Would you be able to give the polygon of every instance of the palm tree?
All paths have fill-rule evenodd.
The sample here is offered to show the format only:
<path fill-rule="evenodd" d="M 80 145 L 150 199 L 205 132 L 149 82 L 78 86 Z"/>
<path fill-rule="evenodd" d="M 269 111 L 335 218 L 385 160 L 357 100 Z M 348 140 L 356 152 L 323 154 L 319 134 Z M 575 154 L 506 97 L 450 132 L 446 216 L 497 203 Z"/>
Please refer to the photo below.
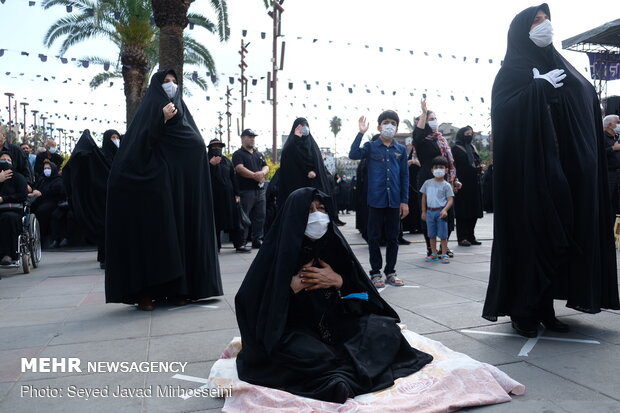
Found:
<path fill-rule="evenodd" d="M 60 55 L 64 55 L 71 46 L 96 37 L 103 37 L 115 44 L 119 51 L 118 59 L 115 65 L 115 71 L 99 73 L 92 80 L 90 86 L 94 88 L 114 78 L 123 78 L 126 101 L 126 122 L 130 123 L 146 91 L 149 73 L 155 66 L 159 58 L 159 29 L 151 23 L 153 13 L 150 0 L 44 0 L 42 6 L 46 9 L 56 6 L 65 6 L 69 14 L 53 23 L 48 30 L 44 38 L 44 44 L 50 48 L 59 38 L 64 38 L 60 48 Z M 207 49 L 189 36 L 185 36 L 186 62 L 208 68 L 210 72 L 215 73 L 215 65 L 211 56 Z M 216 26 L 205 17 L 200 15 L 190 15 L 192 23 L 213 32 Z M 190 74 L 195 83 L 204 90 L 207 86 L 206 80 L 202 77 Z M 98 57 L 89 57 L 83 59 L 94 63 L 111 64 L 108 60 Z"/>
<path fill-rule="evenodd" d="M 213 29 L 213 24 L 201 16 L 193 13 L 188 15 L 188 10 L 191 4 L 195 0 L 152 0 L 152 6 L 155 22 L 160 30 L 159 53 L 159 66 L 163 68 L 169 68 L 174 70 L 178 73 L 183 73 L 184 53 L 184 38 L 183 34 L 185 27 L 189 24 L 200 24 L 205 27 L 209 26 Z M 226 0 L 210 0 L 211 6 L 217 12 L 218 18 L 217 30 L 219 35 L 220 41 L 228 41 L 230 34 L 230 30 L 228 22 L 228 16 Z M 179 79 L 180 87 L 183 82 Z"/>
<path fill-rule="evenodd" d="M 330 121 L 330 128 L 335 137 L 335 141 L 334 156 L 336 156 L 337 139 L 337 134 L 340 132 L 342 124 L 342 119 L 336 116 L 334 116 Z"/>

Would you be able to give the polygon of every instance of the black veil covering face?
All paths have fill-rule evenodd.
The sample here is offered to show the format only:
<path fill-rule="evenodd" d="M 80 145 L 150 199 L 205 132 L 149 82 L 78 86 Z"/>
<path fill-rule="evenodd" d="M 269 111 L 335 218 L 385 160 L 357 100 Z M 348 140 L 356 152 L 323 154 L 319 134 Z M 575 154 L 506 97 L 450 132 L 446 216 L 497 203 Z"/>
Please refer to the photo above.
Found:
<path fill-rule="evenodd" d="M 162 87 L 166 74 L 176 75 L 171 71 L 161 71 L 153 75 L 149 87 L 116 155 L 109 177 L 106 218 L 106 302 L 135 303 L 141 294 L 156 298 L 164 296 L 183 296 L 192 299 L 221 295 L 222 291 L 216 241 L 209 168 L 205 144 L 193 119 L 178 92 L 171 100 Z M 164 123 L 163 108 L 172 101 L 177 110 L 173 118 Z"/>
<path fill-rule="evenodd" d="M 305 118 L 297 118 L 294 123 L 288 138 L 282 150 L 280 170 L 282 170 L 279 185 L 279 194 L 278 198 L 280 205 L 283 205 L 286 199 L 294 190 L 305 187 L 314 187 L 331 196 L 331 188 L 329 180 L 333 180 L 328 174 L 323 162 L 321 151 L 311 134 L 300 137 L 295 134 L 295 129 L 300 125 L 309 124 Z M 316 172 L 316 177 L 311 179 L 307 176 L 310 171 Z"/>
<path fill-rule="evenodd" d="M 105 236 L 105 215 L 107 183 L 110 170 L 110 162 L 99 148 L 91 136 L 90 132 L 87 128 L 82 134 L 71 154 L 70 159 L 63 168 L 62 178 L 71 208 L 77 221 L 84 232 L 85 237 L 92 242 L 96 242 L 99 246 L 103 247 Z"/>
<path fill-rule="evenodd" d="M 567 300 L 567 306 L 587 313 L 598 313 L 603 308 L 619 309 L 614 243 L 610 219 L 605 160 L 599 101 L 592 85 L 559 54 L 552 45 L 540 48 L 529 39 L 529 32 L 538 9 L 550 16 L 548 5 L 544 4 L 521 11 L 512 21 L 508 34 L 508 47 L 504 62 L 495 80 L 492 95 L 492 120 L 494 155 L 493 187 L 494 195 L 494 238 L 489 285 L 482 317 L 495 321 L 501 314 L 527 318 L 535 315 L 545 296 Z M 544 79 L 533 79 L 533 67 L 543 74 L 555 69 L 565 69 L 564 86 L 556 89 Z"/>
<path fill-rule="evenodd" d="M 111 137 L 115 134 L 122 141 L 121 135 L 118 131 L 110 129 L 104 132 L 102 140 L 102 147 L 101 149 L 104 155 L 109 162 L 111 164 L 117 151 L 118 151 L 118 147 L 112 142 Z"/>
<path fill-rule="evenodd" d="M 481 218 L 483 217 L 481 184 L 480 179 L 480 166 L 481 162 L 480 157 L 476 149 L 472 143 L 473 136 L 464 135 L 466 131 L 474 131 L 469 125 L 458 130 L 455 140 L 455 144 L 452 148 L 452 153 L 454 158 L 455 166 L 458 172 L 458 179 L 463 185 L 461 189 L 455 194 L 455 216 L 457 220 L 461 219 L 465 220 Z"/>
<path fill-rule="evenodd" d="M 280 210 L 245 278 L 235 298 L 236 314 L 242 338 L 242 349 L 237 358 L 237 368 L 240 379 L 254 384 L 282 389 L 301 396 L 334 401 L 334 388 L 340 382 L 345 382 L 350 397 L 388 387 L 398 378 L 413 374 L 432 360 L 432 356 L 412 348 L 397 327 L 398 315 L 381 297 L 372 284 L 338 228 L 331 223 L 326 234 L 319 240 L 312 242 L 304 235 L 311 203 L 317 195 L 328 208 L 327 196 L 313 188 L 302 188 L 293 192 Z M 368 300 L 340 299 L 334 288 L 293 293 L 290 287 L 291 279 L 306 262 L 320 259 L 328 263 L 344 279 L 340 293 L 344 297 L 352 293 L 368 293 Z"/>

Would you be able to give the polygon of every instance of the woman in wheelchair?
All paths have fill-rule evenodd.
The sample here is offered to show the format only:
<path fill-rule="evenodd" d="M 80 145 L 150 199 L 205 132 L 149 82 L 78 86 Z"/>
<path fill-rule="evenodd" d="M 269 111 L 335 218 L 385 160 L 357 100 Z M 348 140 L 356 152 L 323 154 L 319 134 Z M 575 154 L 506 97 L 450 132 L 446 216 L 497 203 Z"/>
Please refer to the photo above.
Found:
<path fill-rule="evenodd" d="M 46 160 L 43 167 L 43 174 L 37 181 L 35 185 L 35 189 L 27 196 L 32 200 L 31 207 L 32 212 L 36 215 L 40 225 L 42 240 L 46 243 L 52 242 L 48 247 L 65 246 L 58 243 L 67 243 L 63 236 L 62 226 L 58 219 L 54 219 L 55 215 L 55 211 L 59 208 L 59 204 L 66 201 L 66 194 L 62 178 L 59 174 L 57 166 L 52 161 Z"/>
<path fill-rule="evenodd" d="M 27 187 L 26 178 L 19 173 L 14 171 L 11 156 L 9 152 L 0 152 L 0 258 L 0 265 L 11 265 L 17 258 L 17 242 L 22 229 L 23 204 L 27 197 Z"/>

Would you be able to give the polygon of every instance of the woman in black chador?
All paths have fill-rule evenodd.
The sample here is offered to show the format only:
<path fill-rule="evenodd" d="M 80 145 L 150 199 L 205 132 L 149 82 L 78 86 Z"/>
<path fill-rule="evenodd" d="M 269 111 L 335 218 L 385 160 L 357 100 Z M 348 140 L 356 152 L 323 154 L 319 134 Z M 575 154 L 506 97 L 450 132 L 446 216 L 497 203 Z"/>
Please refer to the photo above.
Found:
<path fill-rule="evenodd" d="M 171 70 L 156 73 L 115 157 L 109 177 L 106 218 L 106 302 L 139 303 L 139 308 L 150 311 L 153 307 L 152 300 L 167 298 L 177 305 L 183 305 L 188 298 L 193 300 L 222 294 L 213 211 L 209 166 L 205 144 L 188 109 L 177 90 L 176 74 Z"/>
<path fill-rule="evenodd" d="M 255 384 L 284 390 L 301 396 L 342 403 L 348 398 L 389 387 L 395 379 L 415 373 L 432 360 L 432 356 L 412 348 L 397 327 L 398 315 L 378 294 L 338 228 L 330 222 L 326 196 L 314 188 L 301 188 L 291 194 L 282 208 L 246 276 L 235 298 L 236 314 L 242 338 L 242 349 L 237 358 L 237 368 L 240 379 Z"/>
<path fill-rule="evenodd" d="M 294 122 L 290 133 L 283 147 L 282 152 L 281 159 L 278 202 L 282 206 L 291 192 L 303 187 L 311 187 L 316 188 L 329 195 L 332 195 L 333 177 L 329 175 L 325 167 L 320 150 L 310 132 L 308 121 L 304 118 L 297 118 Z"/>
<path fill-rule="evenodd" d="M 103 132 L 102 146 L 100 149 L 91 136 L 90 132 L 87 128 L 82 134 L 71 154 L 71 158 L 64 167 L 62 176 L 70 205 L 76 220 L 79 224 L 86 238 L 91 242 L 96 243 L 98 248 L 97 259 L 101 268 L 105 269 L 105 219 L 107 184 L 111 166 L 121 141 L 121 134 L 113 129 Z"/>
<path fill-rule="evenodd" d="M 456 228 L 458 244 L 462 246 L 481 245 L 475 236 L 475 228 L 477 220 L 483 217 L 482 202 L 482 194 L 480 178 L 481 176 L 481 164 L 480 157 L 476 149 L 472 143 L 473 135 L 473 130 L 469 125 L 457 131 L 455 145 L 452 146 L 452 152 L 454 159 L 454 164 L 458 172 L 459 179 L 463 185 L 461 189 L 455 195 L 454 203 L 455 207 Z"/>
<path fill-rule="evenodd" d="M 492 93 L 492 119 L 494 154 L 493 190 L 494 194 L 494 239 L 491 261 L 491 270 L 483 317 L 493 321 L 499 316 L 510 315 L 513 327 L 519 334 L 529 337 L 535 336 L 540 322 L 549 330 L 566 332 L 570 328 L 555 317 L 553 299 L 567 299 L 567 306 L 588 313 L 599 313 L 602 308 L 619 309 L 616 260 L 612 230 L 599 100 L 592 85 L 557 52 L 553 46 L 549 7 L 543 4 L 523 11 L 513 19 L 508 32 L 508 45 L 504 63 L 495 80 Z"/>

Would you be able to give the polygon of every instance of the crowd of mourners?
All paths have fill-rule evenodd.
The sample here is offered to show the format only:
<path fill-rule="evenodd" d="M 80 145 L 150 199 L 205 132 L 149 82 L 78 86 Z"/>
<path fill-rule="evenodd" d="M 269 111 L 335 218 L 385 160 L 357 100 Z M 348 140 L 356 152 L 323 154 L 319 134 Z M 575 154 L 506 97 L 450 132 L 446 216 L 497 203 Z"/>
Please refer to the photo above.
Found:
<path fill-rule="evenodd" d="M 235 309 L 243 345 L 236 361 L 238 377 L 249 383 L 285 390 L 296 395 L 341 403 L 354 396 L 390 387 L 396 379 L 415 373 L 433 360 L 433 356 L 412 347 L 400 332 L 398 313 L 379 295 L 384 286 L 403 287 L 396 269 L 399 246 L 408 244 L 403 232 L 422 232 L 427 246 L 426 261 L 448 264 L 454 255 L 447 242 L 454 230 L 459 247 L 479 246 L 475 228 L 484 211 L 495 212 L 489 283 L 482 317 L 492 321 L 510 315 L 512 327 L 522 336 L 535 338 L 540 324 L 550 331 L 567 332 L 571 328 L 555 317 L 554 299 L 566 300 L 566 306 L 587 313 L 620 308 L 612 224 L 619 207 L 620 152 L 618 115 L 602 117 L 595 89 L 553 47 L 549 7 L 545 4 L 519 12 L 509 28 L 507 55 L 494 83 L 492 104 L 493 162 L 485 168 L 473 142 L 475 131 L 469 126 L 459 129 L 452 145 L 442 133 L 437 115 L 422 98 L 409 149 L 395 139 L 401 119 L 392 109 L 381 112 L 373 126 L 377 133 L 365 141 L 372 124 L 362 115 L 348 157 L 360 161 L 354 179 L 328 171 L 307 119 L 296 118 L 282 149 L 279 169 L 271 176 L 266 158 L 256 147 L 256 132 L 246 128 L 241 134 L 241 147 L 229 157 L 224 155 L 225 144 L 216 138 L 206 145 L 178 89 L 176 72 L 168 69 L 155 73 L 125 135 L 112 130 L 105 132 L 101 149 L 85 129 L 65 166 L 53 139 L 35 156 L 28 145 L 13 146 L 0 131 L 0 256 L 4 265 L 14 261 L 21 216 L 9 206 L 27 201 L 41 223 L 42 236 L 49 247 L 65 245 L 74 225 L 98 248 L 97 259 L 105 270 L 106 302 L 137 305 L 140 310 L 150 311 L 163 300 L 175 306 L 223 294 L 218 255 L 226 232 L 237 253 L 258 251 L 235 297 Z M 344 224 L 337 215 L 356 210 L 356 227 L 368 243 L 369 270 L 359 262 L 339 228 Z"/>

